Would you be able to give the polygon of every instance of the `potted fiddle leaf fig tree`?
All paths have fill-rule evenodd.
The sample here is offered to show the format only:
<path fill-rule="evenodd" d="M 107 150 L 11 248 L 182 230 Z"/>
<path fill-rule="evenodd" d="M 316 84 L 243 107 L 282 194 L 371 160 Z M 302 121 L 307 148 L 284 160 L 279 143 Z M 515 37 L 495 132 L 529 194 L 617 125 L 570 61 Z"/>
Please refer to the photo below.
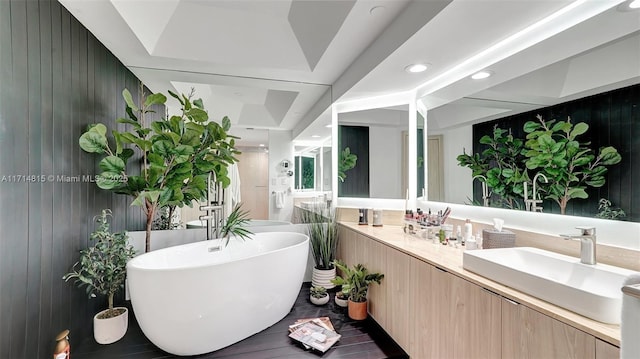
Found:
<path fill-rule="evenodd" d="M 145 251 L 149 251 L 152 225 L 157 210 L 169 207 L 168 219 L 172 217 L 172 209 L 190 204 L 195 200 L 201 201 L 206 198 L 208 173 L 214 172 L 216 181 L 222 183 L 223 188 L 230 184 L 226 166 L 237 162 L 235 155 L 241 153 L 235 149 L 235 136 L 229 135 L 230 121 L 225 115 L 220 124 L 210 119 L 200 99 L 193 99 L 193 91 L 188 95 L 177 95 L 169 90 L 169 95 L 175 98 L 181 106 L 181 114 L 154 121 L 148 119 L 156 107 L 165 105 L 167 97 L 160 93 L 145 95 L 141 84 L 139 100 L 137 105 L 128 89 L 124 89 L 122 95 L 126 105 L 127 118 L 120 118 L 115 121 L 130 126 L 130 130 L 123 132 L 112 130 L 109 137 L 106 125 L 100 123 L 92 124 L 80 137 L 79 144 L 84 151 L 101 155 L 99 166 L 102 172 L 96 176 L 97 187 L 132 197 L 132 205 L 140 206 L 146 216 Z"/>
<path fill-rule="evenodd" d="M 357 264 L 350 268 L 343 262 L 336 260 L 335 265 L 341 272 L 342 276 L 337 276 L 332 282 L 336 285 L 347 286 L 349 292 L 348 303 L 348 314 L 351 319 L 358 320 L 363 320 L 367 318 L 367 310 L 368 304 L 367 297 L 369 285 L 373 283 L 380 284 L 382 279 L 384 278 L 384 274 L 376 273 L 369 273 L 368 269 L 363 264 Z"/>
<path fill-rule="evenodd" d="M 93 218 L 98 224 L 98 228 L 91 234 L 90 239 L 95 243 L 80 252 L 80 260 L 74 264 L 72 271 L 63 276 L 64 281 L 74 280 L 78 287 L 86 286 L 86 291 L 89 296 L 104 295 L 108 298 L 108 308 L 96 314 L 93 319 L 94 327 L 94 339 L 100 344 L 110 344 L 120 339 L 125 335 L 128 325 L 128 309 L 124 307 L 114 307 L 114 294 L 124 287 L 126 272 L 126 264 L 135 254 L 133 247 L 128 244 L 128 237 L 126 232 L 111 233 L 108 217 L 112 217 L 110 209 L 104 209 L 100 215 Z"/>
<path fill-rule="evenodd" d="M 537 121 L 528 121 L 524 126 L 524 130 L 527 134 L 527 140 L 523 152 L 527 158 L 526 167 L 531 170 L 537 170 L 548 178 L 548 183 L 543 185 L 544 198 L 551 199 L 559 205 L 561 214 L 565 214 L 567 205 L 570 200 L 576 198 L 585 199 L 589 197 L 586 191 L 588 187 L 602 187 L 606 181 L 607 166 L 615 165 L 621 161 L 621 156 L 613 146 L 602 147 L 596 154 L 588 142 L 582 142 L 579 137 L 588 131 L 589 127 L 585 122 L 572 123 L 570 118 L 565 121 L 545 120 L 538 114 Z"/>

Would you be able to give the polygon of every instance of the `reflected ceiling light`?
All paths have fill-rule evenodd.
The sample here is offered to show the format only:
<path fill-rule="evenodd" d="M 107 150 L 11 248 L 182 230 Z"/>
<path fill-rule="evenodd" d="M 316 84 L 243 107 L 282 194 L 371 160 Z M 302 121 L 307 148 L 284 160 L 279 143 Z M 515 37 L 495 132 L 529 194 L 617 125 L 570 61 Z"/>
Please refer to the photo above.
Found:
<path fill-rule="evenodd" d="M 328 128 L 332 128 L 332 124 L 328 124 L 324 127 Z"/>
<path fill-rule="evenodd" d="M 416 64 L 412 64 L 405 67 L 405 71 L 409 73 L 418 73 L 423 72 L 427 69 L 427 65 L 426 64 L 418 63 Z"/>
<path fill-rule="evenodd" d="M 479 71 L 471 76 L 472 79 L 477 80 L 484 79 L 489 77 L 493 74 L 489 71 Z"/>
<path fill-rule="evenodd" d="M 310 137 L 315 138 L 319 138 L 322 136 L 318 135 L 313 135 Z"/>
<path fill-rule="evenodd" d="M 263 147 L 266 145 L 261 143 L 260 142 L 259 147 Z"/>
<path fill-rule="evenodd" d="M 631 9 L 639 9 L 640 7 L 640 0 L 635 0 L 631 2 L 630 2 L 628 6 Z"/>

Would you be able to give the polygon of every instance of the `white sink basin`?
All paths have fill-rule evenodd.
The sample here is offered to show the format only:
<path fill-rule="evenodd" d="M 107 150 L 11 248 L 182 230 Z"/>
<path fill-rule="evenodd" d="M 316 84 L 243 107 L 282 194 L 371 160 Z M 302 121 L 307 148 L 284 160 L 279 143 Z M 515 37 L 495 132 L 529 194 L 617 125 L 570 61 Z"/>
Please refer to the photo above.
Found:
<path fill-rule="evenodd" d="M 465 251 L 463 255 L 463 268 L 510 287 L 595 320 L 611 324 L 620 324 L 622 297 L 621 289 L 626 278 L 637 272 L 604 264 L 588 265 L 580 263 L 580 259 L 535 248 L 523 247 Z"/>

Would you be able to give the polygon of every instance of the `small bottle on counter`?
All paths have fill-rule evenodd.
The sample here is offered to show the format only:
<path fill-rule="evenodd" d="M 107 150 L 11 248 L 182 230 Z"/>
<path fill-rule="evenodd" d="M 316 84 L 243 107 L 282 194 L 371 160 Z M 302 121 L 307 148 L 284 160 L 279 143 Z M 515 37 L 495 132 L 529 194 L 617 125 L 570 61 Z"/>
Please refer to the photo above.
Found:
<path fill-rule="evenodd" d="M 478 230 L 475 239 L 476 237 L 477 247 L 478 249 L 482 249 L 483 242 L 482 231 L 480 230 Z"/>
<path fill-rule="evenodd" d="M 464 245 L 465 243 L 464 236 L 463 238 L 462 232 L 461 225 L 458 225 L 457 228 L 456 235 L 456 239 L 457 241 L 460 245 Z"/>
<path fill-rule="evenodd" d="M 70 359 L 70 347 L 68 335 L 70 331 L 67 329 L 60 333 L 56 338 L 56 344 L 53 355 L 53 359 Z"/>
<path fill-rule="evenodd" d="M 473 236 L 472 232 L 473 230 L 472 225 L 470 219 L 466 219 L 465 222 L 464 238 L 465 242 L 468 242 L 471 238 Z"/>

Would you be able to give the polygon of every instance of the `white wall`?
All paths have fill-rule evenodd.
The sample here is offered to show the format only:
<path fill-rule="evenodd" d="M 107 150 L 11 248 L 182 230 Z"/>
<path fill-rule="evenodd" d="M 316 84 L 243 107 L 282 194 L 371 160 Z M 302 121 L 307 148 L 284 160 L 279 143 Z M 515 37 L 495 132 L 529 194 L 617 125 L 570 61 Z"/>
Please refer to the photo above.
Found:
<path fill-rule="evenodd" d="M 472 171 L 466 167 L 459 166 L 456 157 L 463 153 L 464 148 L 468 154 L 472 152 L 473 147 L 472 138 L 472 126 L 464 126 L 452 129 L 442 132 L 444 165 L 444 201 L 452 203 L 470 203 L 470 199 L 473 198 Z"/>
<path fill-rule="evenodd" d="M 280 163 L 285 159 L 293 163 L 294 157 L 293 152 L 292 131 L 285 131 L 269 130 L 269 220 L 278 220 L 291 221 L 293 209 L 293 195 L 294 177 L 287 175 L 281 171 Z M 277 209 L 275 205 L 275 197 L 273 191 L 285 191 L 285 203 L 283 209 Z"/>
<path fill-rule="evenodd" d="M 369 152 L 370 198 L 403 198 L 402 189 L 402 130 L 397 128 L 376 126 L 369 126 Z"/>

